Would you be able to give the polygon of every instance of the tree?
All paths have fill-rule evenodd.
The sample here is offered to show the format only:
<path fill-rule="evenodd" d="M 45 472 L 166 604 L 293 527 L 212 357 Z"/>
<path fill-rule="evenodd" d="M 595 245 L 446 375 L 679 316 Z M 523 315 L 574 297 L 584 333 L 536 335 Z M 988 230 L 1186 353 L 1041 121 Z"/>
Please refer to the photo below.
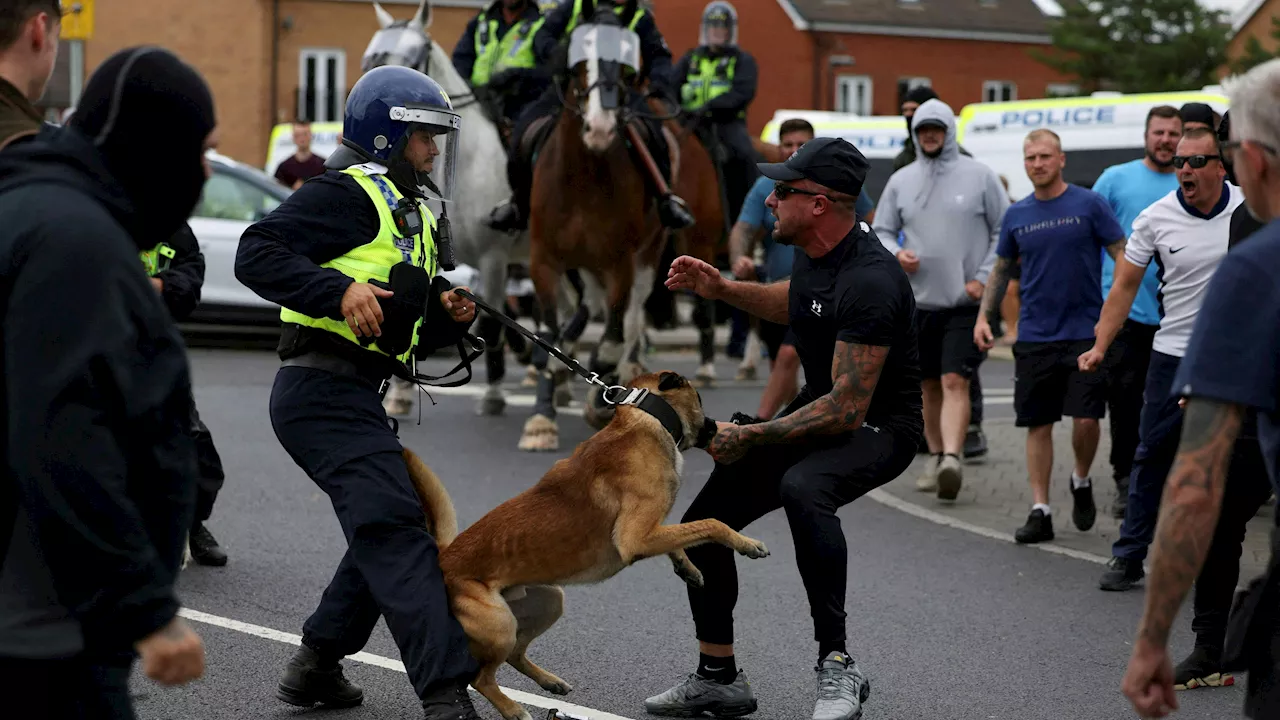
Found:
<path fill-rule="evenodd" d="M 1196 0 L 1081 0 L 1062 3 L 1064 14 L 1051 23 L 1052 51 L 1030 50 L 1032 56 L 1047 66 L 1077 79 L 1083 91 L 1112 90 L 1129 93 L 1196 89 L 1217 82 L 1217 70 L 1226 62 L 1226 47 L 1230 31 L 1225 12 L 1201 7 Z"/>
<path fill-rule="evenodd" d="M 1252 68 L 1276 57 L 1276 53 L 1266 51 L 1259 41 L 1257 36 L 1253 35 L 1247 38 L 1241 55 L 1230 63 L 1231 72 L 1237 74 L 1243 74 Z M 1270 33 L 1271 38 L 1277 42 L 1277 47 L 1280 48 L 1280 17 L 1271 17 L 1272 26 Z"/>

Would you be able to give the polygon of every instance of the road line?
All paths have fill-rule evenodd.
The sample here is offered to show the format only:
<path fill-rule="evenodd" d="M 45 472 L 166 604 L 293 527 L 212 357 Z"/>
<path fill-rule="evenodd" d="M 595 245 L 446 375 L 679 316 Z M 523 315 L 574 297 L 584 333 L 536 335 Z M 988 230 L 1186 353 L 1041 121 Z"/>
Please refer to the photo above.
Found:
<path fill-rule="evenodd" d="M 869 492 L 866 496 L 877 502 L 930 522 L 962 530 L 988 538 L 1017 544 L 1013 535 L 1000 532 L 950 517 L 899 498 L 881 489 L 876 489 Z M 1111 559 L 1051 543 L 1036 543 L 1027 546 L 1040 550 L 1106 566 Z"/>
<path fill-rule="evenodd" d="M 566 720 L 635 720 L 626 717 L 501 686 L 502 691 L 513 700 L 522 704 L 544 709 L 556 709 Z M 245 634 L 296 646 L 301 645 L 301 636 L 272 629 L 187 608 L 179 608 L 179 614 L 192 621 L 215 626 Z M 405 667 L 401 661 L 364 652 L 359 652 L 344 659 L 405 673 Z M 473 688 L 469 688 L 475 701 L 487 703 Z"/>

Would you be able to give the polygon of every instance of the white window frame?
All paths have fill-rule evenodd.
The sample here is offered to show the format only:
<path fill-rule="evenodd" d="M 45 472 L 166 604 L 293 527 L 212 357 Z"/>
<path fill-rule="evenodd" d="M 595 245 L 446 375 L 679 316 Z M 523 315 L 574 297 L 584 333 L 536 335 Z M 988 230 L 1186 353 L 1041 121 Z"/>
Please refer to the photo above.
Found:
<path fill-rule="evenodd" d="M 873 82 L 871 76 L 861 75 L 838 75 L 835 80 L 834 111 L 866 116 L 870 116 L 874 105 Z M 857 97 L 859 87 L 861 88 L 862 100 L 860 107 Z"/>
<path fill-rule="evenodd" d="M 1049 83 L 1046 87 L 1046 97 L 1072 97 L 1081 95 L 1081 91 L 1079 85 L 1074 83 Z"/>
<path fill-rule="evenodd" d="M 304 115 L 307 86 L 307 60 L 315 60 L 317 86 L 314 90 L 315 104 L 315 117 L 303 117 L 309 122 L 342 122 L 344 114 L 345 96 L 347 91 L 345 74 L 346 66 L 346 51 L 341 48 L 326 48 L 310 47 L 299 50 L 298 99 L 298 115 Z M 326 67 L 328 59 L 336 59 L 334 78 L 327 77 Z M 332 105 L 334 109 L 333 117 L 326 112 L 330 105 L 330 87 L 336 97 Z"/>
<path fill-rule="evenodd" d="M 1017 100 L 1017 84 L 1011 81 L 995 80 L 988 80 L 983 82 L 982 89 L 982 94 L 983 102 L 1005 102 Z M 1009 94 L 1008 98 L 1002 97 L 1004 89 L 1007 87 Z"/>

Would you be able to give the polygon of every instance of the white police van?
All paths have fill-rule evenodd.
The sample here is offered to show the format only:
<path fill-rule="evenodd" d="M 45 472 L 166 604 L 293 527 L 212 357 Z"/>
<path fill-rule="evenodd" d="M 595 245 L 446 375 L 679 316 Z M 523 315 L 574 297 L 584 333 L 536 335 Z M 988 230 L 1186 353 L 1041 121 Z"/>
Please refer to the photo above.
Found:
<path fill-rule="evenodd" d="M 778 129 L 785 120 L 796 118 L 803 119 L 814 125 L 815 137 L 840 137 L 851 143 L 868 159 L 870 166 L 864 188 L 873 202 L 877 202 L 882 191 L 893 171 L 893 160 L 902 150 L 908 136 L 906 118 L 902 116 L 862 116 L 839 112 L 783 109 L 775 111 L 773 118 L 765 125 L 760 137 L 766 142 L 775 144 L 779 142 Z"/>
<path fill-rule="evenodd" d="M 1008 181 L 1011 196 L 1017 201 L 1034 190 L 1024 170 L 1022 147 L 1026 135 L 1034 129 L 1049 128 L 1060 136 L 1066 156 L 1064 176 L 1068 182 L 1090 188 L 1106 167 L 1143 157 L 1145 122 L 1148 111 L 1154 106 L 1169 105 L 1178 108 L 1189 102 L 1206 103 L 1220 114 L 1227 110 L 1227 100 L 1218 86 L 1208 86 L 1199 91 L 1133 94 L 1099 92 L 1089 96 L 971 104 L 960 110 L 958 121 L 958 140 L 973 156 L 994 169 Z"/>

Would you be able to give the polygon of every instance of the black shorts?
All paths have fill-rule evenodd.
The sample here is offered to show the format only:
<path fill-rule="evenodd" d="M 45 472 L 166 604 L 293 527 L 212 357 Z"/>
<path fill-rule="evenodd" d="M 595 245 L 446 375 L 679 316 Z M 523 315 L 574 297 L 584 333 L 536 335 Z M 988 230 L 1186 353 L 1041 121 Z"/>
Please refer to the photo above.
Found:
<path fill-rule="evenodd" d="M 1061 419 L 1064 414 L 1071 417 L 1100 419 L 1104 417 L 1106 406 L 1106 376 L 1101 370 L 1086 374 L 1078 369 L 1078 357 L 1093 347 L 1094 340 L 1044 342 L 1015 342 L 1013 349 L 1015 360 L 1015 379 L 1014 402 L 1017 427 L 1034 427 L 1053 424 Z"/>
<path fill-rule="evenodd" d="M 946 374 L 953 373 L 965 378 L 971 378 L 987 355 L 973 343 L 973 332 L 979 312 L 978 306 L 932 310 L 916 309 L 916 319 L 921 377 L 926 380 L 937 379 Z"/>
<path fill-rule="evenodd" d="M 795 346 L 795 338 L 791 333 L 789 325 L 780 324 L 761 319 L 758 324 L 758 336 L 767 349 L 770 358 L 776 361 L 782 344 Z"/>

